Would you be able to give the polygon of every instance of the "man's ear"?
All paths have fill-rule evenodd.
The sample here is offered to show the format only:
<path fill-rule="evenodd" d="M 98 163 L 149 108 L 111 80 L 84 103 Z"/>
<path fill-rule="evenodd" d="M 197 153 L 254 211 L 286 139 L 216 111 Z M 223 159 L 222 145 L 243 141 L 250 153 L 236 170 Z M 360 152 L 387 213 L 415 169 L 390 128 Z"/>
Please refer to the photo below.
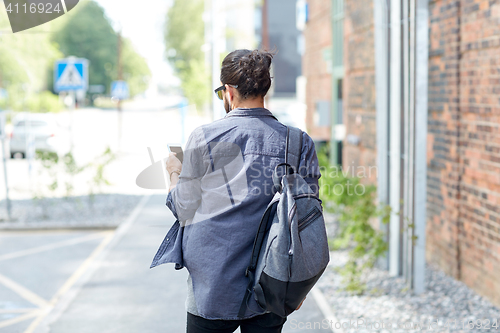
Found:
<path fill-rule="evenodd" d="M 230 86 L 226 84 L 226 92 L 228 92 L 230 98 L 229 100 L 230 104 L 234 99 L 234 94 L 233 87 Z"/>

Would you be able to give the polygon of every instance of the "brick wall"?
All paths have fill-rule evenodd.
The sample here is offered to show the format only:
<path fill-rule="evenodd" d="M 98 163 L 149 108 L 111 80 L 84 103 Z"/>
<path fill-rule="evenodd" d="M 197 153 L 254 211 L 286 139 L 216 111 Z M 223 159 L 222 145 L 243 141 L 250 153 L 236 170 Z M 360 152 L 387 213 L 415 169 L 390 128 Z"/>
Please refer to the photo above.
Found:
<path fill-rule="evenodd" d="M 360 143 L 356 146 L 344 141 L 343 158 L 343 169 L 355 167 L 355 171 L 360 171 L 362 167 L 376 166 L 376 128 L 375 81 L 373 0 L 358 0 L 356 1 L 345 1 L 344 42 L 344 60 L 345 76 L 343 81 L 344 95 L 344 120 L 347 135 L 357 135 L 360 139 Z M 370 181 L 376 181 L 376 172 L 372 172 Z"/>
<path fill-rule="evenodd" d="M 460 185 L 461 205 L 459 220 L 460 231 L 459 235 L 460 253 L 460 277 L 467 284 L 500 305 L 500 0 L 486 1 L 469 1 L 461 0 L 460 85 L 460 151 L 462 175 Z"/>
<path fill-rule="evenodd" d="M 429 73 L 428 136 L 427 159 L 428 163 L 427 242 L 427 261 L 437 264 L 448 274 L 464 282 L 500 306 L 500 0 L 430 0 L 429 5 Z M 345 1 L 344 50 L 344 120 L 348 134 L 358 136 L 361 143 L 356 146 L 344 141 L 343 168 L 376 165 L 376 137 L 373 14 L 373 0 Z M 330 99 L 330 80 L 320 53 L 321 46 L 319 31 L 330 24 L 324 15 L 323 21 L 309 22 L 306 38 L 306 56 L 304 60 L 304 72 L 308 77 L 308 127 L 311 123 L 314 99 Z M 330 1 L 310 0 L 311 18 L 320 17 L 320 7 L 328 5 Z M 328 91 L 316 88 L 322 82 L 328 86 Z"/>
<path fill-rule="evenodd" d="M 457 243 L 458 231 L 457 226 L 460 203 L 459 186 L 460 171 L 458 146 L 460 133 L 459 102 L 458 98 L 459 84 L 460 1 L 456 0 L 429 2 L 430 26 L 429 64 L 428 137 L 428 186 L 427 193 L 428 197 L 427 214 L 427 260 L 436 263 L 448 274 L 458 278 L 457 261 L 459 248 Z"/>
<path fill-rule="evenodd" d="M 308 0 L 309 12 L 309 20 L 304 31 L 305 45 L 305 51 L 302 64 L 303 75 L 307 78 L 306 95 L 307 112 L 306 113 L 306 124 L 308 132 L 314 140 L 330 140 L 330 126 L 316 126 L 315 117 L 316 102 L 320 100 L 331 101 L 331 76 L 328 72 L 328 65 L 323 56 L 323 51 L 331 47 L 332 43 L 331 24 L 331 1 L 319 0 Z"/>
<path fill-rule="evenodd" d="M 428 172 L 428 202 L 427 259 L 438 264 L 445 272 L 461 280 L 481 294 L 500 305 L 500 105 L 500 0 L 441 0 L 430 2 L 429 97 Z"/>

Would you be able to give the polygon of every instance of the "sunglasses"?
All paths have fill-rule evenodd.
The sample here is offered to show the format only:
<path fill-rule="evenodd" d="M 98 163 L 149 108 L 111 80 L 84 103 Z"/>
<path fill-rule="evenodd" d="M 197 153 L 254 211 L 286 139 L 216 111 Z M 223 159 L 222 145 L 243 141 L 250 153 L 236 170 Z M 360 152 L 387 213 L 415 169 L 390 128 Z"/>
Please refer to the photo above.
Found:
<path fill-rule="evenodd" d="M 225 85 L 223 85 L 218 88 L 214 90 L 215 94 L 217 95 L 220 100 L 223 100 L 223 92 L 226 88 Z M 228 86 L 230 86 L 234 88 L 238 88 L 238 85 L 232 85 L 228 84 Z"/>

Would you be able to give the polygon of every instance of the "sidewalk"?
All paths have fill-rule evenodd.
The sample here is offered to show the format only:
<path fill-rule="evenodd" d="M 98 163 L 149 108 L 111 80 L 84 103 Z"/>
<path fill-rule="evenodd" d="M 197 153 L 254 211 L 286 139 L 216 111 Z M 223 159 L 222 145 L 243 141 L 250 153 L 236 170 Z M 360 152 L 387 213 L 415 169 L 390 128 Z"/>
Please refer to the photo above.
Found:
<path fill-rule="evenodd" d="M 132 333 L 185 332 L 186 313 L 184 306 L 186 295 L 187 270 L 174 271 L 173 265 L 163 265 L 153 269 L 148 268 L 157 249 L 174 220 L 168 209 L 164 204 L 164 195 L 155 195 L 150 197 L 135 218 L 129 221 L 129 224 L 119 228 L 108 246 L 96 260 L 97 265 L 92 275 L 79 287 L 68 294 L 68 298 L 63 300 L 40 324 L 34 332 L 69 333 L 105 333 L 109 332 Z M 310 294 L 300 310 L 289 317 L 282 332 L 330 332 L 325 329 L 310 329 L 314 323 L 320 323 L 323 319 L 322 313 Z M 298 329 L 300 323 L 304 330 Z M 307 322 L 311 327 L 306 329 Z"/>

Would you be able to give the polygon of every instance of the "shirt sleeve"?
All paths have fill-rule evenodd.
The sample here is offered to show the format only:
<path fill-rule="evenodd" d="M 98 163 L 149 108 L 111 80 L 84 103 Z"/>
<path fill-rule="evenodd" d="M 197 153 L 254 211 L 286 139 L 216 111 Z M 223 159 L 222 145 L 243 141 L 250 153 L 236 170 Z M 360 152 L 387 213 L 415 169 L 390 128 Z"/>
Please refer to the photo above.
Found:
<path fill-rule="evenodd" d="M 319 197 L 319 186 L 318 181 L 321 176 L 319 164 L 315 148 L 314 142 L 309 135 L 305 132 L 303 132 L 301 159 L 299 165 L 299 173 L 309 185 L 315 194 L 315 195 Z"/>
<path fill-rule="evenodd" d="M 174 204 L 172 196 L 172 192 L 169 192 L 166 199 L 166 206 L 170 209 L 174 216 L 177 220 L 179 219 L 175 208 L 175 204 Z"/>
<path fill-rule="evenodd" d="M 205 145 L 200 135 L 200 129 L 196 129 L 190 136 L 186 144 L 184 154 L 183 164 L 177 185 L 172 189 L 167 197 L 166 204 L 170 209 L 176 218 L 181 222 L 185 222 L 193 217 L 201 203 L 201 179 L 205 172 L 205 164 L 203 160 L 202 150 Z"/>

